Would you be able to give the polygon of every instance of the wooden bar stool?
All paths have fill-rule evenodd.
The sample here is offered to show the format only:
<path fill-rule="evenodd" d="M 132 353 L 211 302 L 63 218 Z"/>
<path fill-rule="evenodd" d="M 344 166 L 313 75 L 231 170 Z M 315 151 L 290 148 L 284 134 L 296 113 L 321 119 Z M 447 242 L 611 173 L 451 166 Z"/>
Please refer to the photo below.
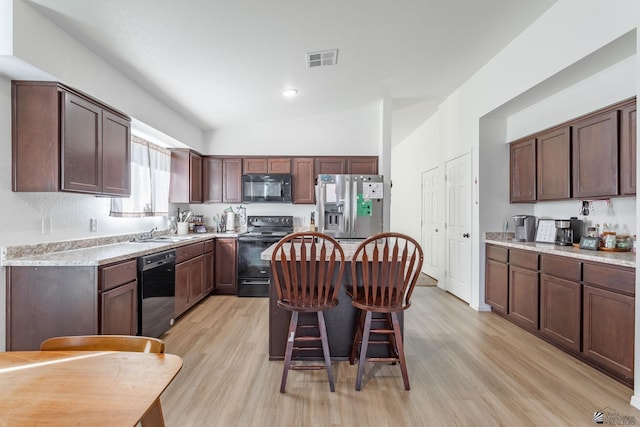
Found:
<path fill-rule="evenodd" d="M 285 237 L 277 245 L 272 253 L 271 264 L 272 276 L 278 297 L 277 305 L 291 313 L 280 392 L 285 392 L 286 382 L 289 369 L 298 370 L 309 370 L 326 369 L 331 392 L 335 391 L 326 329 L 323 311 L 333 309 L 338 303 L 338 294 L 344 269 L 344 253 L 339 243 L 329 236 L 316 232 L 299 232 Z M 311 350 L 321 350 L 324 358 L 324 365 L 301 363 L 292 364 L 293 352 L 297 355 Z M 316 313 L 317 325 L 303 325 L 298 323 L 299 313 Z M 317 329 L 317 334 L 312 334 Z M 317 346 L 318 341 L 322 346 Z"/>
<path fill-rule="evenodd" d="M 406 235 L 388 232 L 375 235 L 362 242 L 355 251 L 351 262 L 352 272 L 352 287 L 347 293 L 352 297 L 352 305 L 361 311 L 350 357 L 350 363 L 354 364 L 356 359 L 359 359 L 356 383 L 356 390 L 360 391 L 365 362 L 396 362 L 400 365 L 405 389 L 410 391 L 410 387 L 405 359 L 403 340 L 397 313 L 406 310 L 410 307 L 410 298 L 420 273 L 423 261 L 423 252 L 417 241 Z M 389 346 L 389 357 L 367 357 L 369 344 L 380 344 Z M 370 339 L 372 334 L 389 337 L 386 339 Z M 380 313 L 382 317 L 373 317 L 373 313 Z"/>

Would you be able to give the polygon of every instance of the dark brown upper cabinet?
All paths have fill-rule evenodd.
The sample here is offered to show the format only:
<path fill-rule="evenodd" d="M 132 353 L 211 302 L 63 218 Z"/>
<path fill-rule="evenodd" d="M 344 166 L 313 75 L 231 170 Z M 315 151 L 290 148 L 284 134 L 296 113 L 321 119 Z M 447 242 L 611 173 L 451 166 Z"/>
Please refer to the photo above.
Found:
<path fill-rule="evenodd" d="M 291 162 L 290 158 L 258 158 L 248 157 L 243 159 L 242 170 L 244 174 L 291 174 Z"/>
<path fill-rule="evenodd" d="M 571 148 L 570 139 L 570 127 L 563 126 L 538 135 L 537 140 L 537 200 L 552 200 L 567 199 L 571 197 L 571 189 L 570 172 L 571 168 L 570 157 Z"/>
<path fill-rule="evenodd" d="M 223 172 L 223 189 L 222 191 L 224 203 L 241 203 L 242 199 L 242 185 L 241 181 L 242 171 L 242 159 L 238 158 L 223 158 L 222 162 Z"/>
<path fill-rule="evenodd" d="M 315 160 L 315 171 L 316 175 L 325 174 L 343 174 L 347 173 L 346 164 L 346 157 L 317 157 Z"/>
<path fill-rule="evenodd" d="M 526 140 L 515 142 L 510 144 L 510 203 L 536 202 L 536 138 L 531 138 Z"/>
<path fill-rule="evenodd" d="M 621 108 L 620 159 L 620 195 L 636 195 L 636 160 L 637 130 L 636 101 Z"/>
<path fill-rule="evenodd" d="M 606 111 L 579 121 L 572 125 L 572 146 L 573 198 L 610 196 L 618 194 L 618 126 L 619 110 Z"/>
<path fill-rule="evenodd" d="M 222 165 L 222 159 L 220 158 L 206 156 L 203 159 L 203 202 L 208 203 L 222 203 L 222 188 L 223 184 Z"/>
<path fill-rule="evenodd" d="M 111 196 L 130 196 L 130 119 L 125 115 L 80 92 L 56 82 L 12 81 L 12 191 L 36 192 L 63 191 Z"/>
<path fill-rule="evenodd" d="M 202 203 L 202 157 L 198 154 L 188 149 L 173 149 L 171 152 L 171 173 L 170 184 L 169 201 L 173 203 Z"/>
<path fill-rule="evenodd" d="M 293 186 L 292 188 L 293 192 L 292 202 L 295 204 L 315 204 L 315 189 L 314 158 L 295 158 L 292 160 L 293 168 L 292 172 Z"/>
<path fill-rule="evenodd" d="M 378 175 L 378 156 L 372 156 L 368 157 L 362 156 L 364 157 L 347 157 L 347 173 L 351 174 L 366 175 Z"/>

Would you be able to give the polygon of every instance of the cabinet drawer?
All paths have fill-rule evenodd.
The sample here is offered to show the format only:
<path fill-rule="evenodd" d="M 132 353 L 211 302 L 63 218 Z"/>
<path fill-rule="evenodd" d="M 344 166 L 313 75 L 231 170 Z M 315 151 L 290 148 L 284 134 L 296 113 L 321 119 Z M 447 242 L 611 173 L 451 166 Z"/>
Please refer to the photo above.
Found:
<path fill-rule="evenodd" d="M 598 264 L 584 263 L 583 268 L 583 282 L 591 284 L 630 295 L 635 295 L 635 273 L 633 269 L 602 264 Z"/>
<path fill-rule="evenodd" d="M 509 264 L 515 266 L 531 270 L 538 270 L 538 254 L 534 252 L 515 250 L 509 250 Z"/>
<path fill-rule="evenodd" d="M 541 264 L 541 272 L 547 274 L 561 278 L 563 278 L 574 281 L 581 281 L 581 262 L 576 260 L 564 257 L 558 257 L 547 255 L 542 255 Z"/>
<path fill-rule="evenodd" d="M 208 240 L 204 242 L 204 253 L 211 252 L 213 251 L 214 247 L 214 240 Z"/>
<path fill-rule="evenodd" d="M 176 249 L 176 264 L 203 254 L 204 252 L 204 242 L 200 242 L 177 248 Z"/>
<path fill-rule="evenodd" d="M 506 263 L 508 260 L 508 248 L 491 245 L 486 245 L 486 257 L 493 260 Z"/>
<path fill-rule="evenodd" d="M 137 260 L 132 260 L 100 268 L 99 281 L 99 289 L 103 291 L 110 289 L 137 279 Z"/>

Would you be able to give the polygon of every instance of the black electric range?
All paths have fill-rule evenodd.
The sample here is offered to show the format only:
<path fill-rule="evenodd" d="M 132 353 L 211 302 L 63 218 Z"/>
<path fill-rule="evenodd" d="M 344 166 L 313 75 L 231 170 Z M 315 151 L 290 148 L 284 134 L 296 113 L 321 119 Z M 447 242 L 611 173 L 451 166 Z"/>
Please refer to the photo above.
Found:
<path fill-rule="evenodd" d="M 293 216 L 247 216 L 247 232 L 238 236 L 238 270 L 237 279 L 238 297 L 268 297 L 270 282 L 270 261 L 260 259 L 261 253 L 284 236 L 293 232 Z"/>

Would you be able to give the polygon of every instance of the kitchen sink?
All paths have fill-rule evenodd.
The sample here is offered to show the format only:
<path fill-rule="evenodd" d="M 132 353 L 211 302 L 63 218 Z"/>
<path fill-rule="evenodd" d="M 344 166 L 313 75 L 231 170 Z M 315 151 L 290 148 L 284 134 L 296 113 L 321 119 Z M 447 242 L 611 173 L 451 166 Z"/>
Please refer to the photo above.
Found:
<path fill-rule="evenodd" d="M 199 238 L 199 236 L 162 236 L 158 237 L 138 239 L 134 239 L 133 242 L 144 243 L 176 243 L 180 242 Z"/>

